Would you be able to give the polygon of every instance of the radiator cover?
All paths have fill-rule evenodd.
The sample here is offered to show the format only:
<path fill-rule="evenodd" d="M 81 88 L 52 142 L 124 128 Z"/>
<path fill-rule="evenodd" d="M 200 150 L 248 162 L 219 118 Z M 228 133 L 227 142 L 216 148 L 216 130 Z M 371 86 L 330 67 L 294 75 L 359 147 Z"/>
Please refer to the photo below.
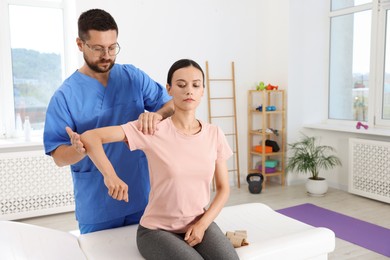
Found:
<path fill-rule="evenodd" d="M 390 203 L 390 142 L 378 141 L 353 138 L 349 138 L 349 181 L 348 188 L 349 192 L 359 195 L 389 203 Z"/>
<path fill-rule="evenodd" d="M 0 220 L 11 220 L 25 218 L 70 211 L 74 211 L 74 202 L 72 178 L 69 167 L 57 167 L 50 157 L 44 154 L 44 151 L 31 151 L 25 152 L 0 153 Z"/>

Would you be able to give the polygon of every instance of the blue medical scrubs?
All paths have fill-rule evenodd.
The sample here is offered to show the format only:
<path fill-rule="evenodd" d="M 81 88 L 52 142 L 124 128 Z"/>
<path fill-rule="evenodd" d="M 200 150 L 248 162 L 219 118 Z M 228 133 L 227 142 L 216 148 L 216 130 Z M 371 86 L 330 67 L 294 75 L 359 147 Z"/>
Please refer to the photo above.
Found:
<path fill-rule="evenodd" d="M 105 87 L 97 80 L 77 71 L 71 75 L 55 93 L 50 102 L 47 110 L 44 133 L 44 139 L 45 153 L 48 155 L 59 146 L 64 144 L 69 145 L 70 140 L 64 128 L 68 125 L 74 131 L 80 134 L 87 130 L 105 126 L 119 125 L 137 119 L 144 110 L 157 111 L 165 103 L 171 99 L 164 87 L 154 81 L 146 73 L 131 65 L 123 65 L 115 64 L 110 72 L 107 86 Z M 74 193 L 76 205 L 76 217 L 80 224 L 94 224 L 108 221 L 138 212 L 144 209 L 147 203 L 150 186 L 146 157 L 142 151 L 130 151 L 124 143 L 113 143 L 104 145 L 105 152 L 112 163 L 119 177 L 129 185 L 129 202 L 117 201 L 108 196 L 102 175 L 87 156 L 82 160 L 71 166 L 74 188 Z"/>

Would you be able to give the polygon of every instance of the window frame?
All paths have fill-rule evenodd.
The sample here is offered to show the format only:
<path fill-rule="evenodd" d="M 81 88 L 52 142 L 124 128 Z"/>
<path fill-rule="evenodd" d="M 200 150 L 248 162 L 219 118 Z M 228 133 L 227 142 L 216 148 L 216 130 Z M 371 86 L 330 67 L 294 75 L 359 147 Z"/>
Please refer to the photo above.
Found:
<path fill-rule="evenodd" d="M 378 18 L 376 26 L 377 26 L 378 30 L 376 50 L 377 50 L 376 57 L 377 57 L 376 68 L 376 76 L 377 80 L 376 84 L 378 93 L 376 96 L 376 104 L 378 104 L 376 108 L 374 120 L 375 124 L 379 127 L 390 127 L 390 119 L 382 119 L 384 92 L 385 55 L 386 45 L 386 37 L 387 11 L 390 10 L 390 0 L 384 1 L 382 0 L 378 5 L 378 13 L 377 11 Z"/>

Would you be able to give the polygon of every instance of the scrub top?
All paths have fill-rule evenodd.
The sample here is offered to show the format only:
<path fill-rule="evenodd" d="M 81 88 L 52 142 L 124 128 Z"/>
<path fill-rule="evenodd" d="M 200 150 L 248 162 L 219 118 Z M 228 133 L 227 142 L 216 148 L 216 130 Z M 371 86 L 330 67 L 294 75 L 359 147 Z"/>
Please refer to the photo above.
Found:
<path fill-rule="evenodd" d="M 44 141 L 45 153 L 48 155 L 60 145 L 70 145 L 70 140 L 64 127 L 69 126 L 72 130 L 80 134 L 87 130 L 105 126 L 120 125 L 138 119 L 139 115 L 146 110 L 152 112 L 156 111 L 171 99 L 164 87 L 152 80 L 149 76 L 139 69 L 131 65 L 125 65 L 115 64 L 110 72 L 107 86 L 105 87 L 97 80 L 77 71 L 70 76 L 54 94 L 47 109 L 44 133 Z M 147 161 L 145 155 L 142 151 L 130 151 L 125 143 L 111 143 L 104 145 L 104 149 L 115 169 L 117 174 L 129 187 L 129 202 L 117 201 L 108 196 L 103 177 L 91 160 L 87 156 L 77 163 L 70 166 L 74 185 L 74 193 L 76 208 L 76 217 L 80 224 L 95 224 L 115 219 L 144 210 L 147 203 L 150 187 Z"/>

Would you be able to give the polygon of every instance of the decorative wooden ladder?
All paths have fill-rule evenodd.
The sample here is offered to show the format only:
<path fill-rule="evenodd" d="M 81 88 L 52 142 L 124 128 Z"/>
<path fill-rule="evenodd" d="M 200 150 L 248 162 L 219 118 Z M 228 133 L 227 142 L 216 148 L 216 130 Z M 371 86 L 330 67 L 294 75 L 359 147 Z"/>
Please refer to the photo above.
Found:
<path fill-rule="evenodd" d="M 209 69 L 209 64 L 206 60 L 206 76 L 208 103 L 208 117 L 209 123 L 213 123 L 220 126 L 223 129 L 222 125 L 224 126 L 230 123 L 230 127 L 229 132 L 223 130 L 225 134 L 229 142 L 229 138 L 232 138 L 233 145 L 232 148 L 234 157 L 233 166 L 228 165 L 228 171 L 236 173 L 237 177 L 237 185 L 240 189 L 240 178 L 239 155 L 238 138 L 236 110 L 235 83 L 235 77 L 234 62 L 231 63 L 231 78 L 210 78 Z M 216 105 L 219 103 L 223 103 L 223 105 L 229 105 L 231 108 L 224 109 L 222 108 L 226 106 L 222 106 L 221 105 L 222 109 L 216 109 Z M 226 91 L 226 89 L 221 89 L 217 87 L 225 87 L 226 85 L 230 85 L 230 91 Z M 219 124 L 215 122 L 219 120 L 225 120 L 224 124 Z M 215 191 L 215 181 L 213 178 L 213 188 Z M 231 113 L 227 114 L 222 113 L 227 111 Z M 218 84 L 218 82 L 222 82 L 224 84 Z M 217 111 L 222 114 L 217 114 L 216 111 Z"/>

